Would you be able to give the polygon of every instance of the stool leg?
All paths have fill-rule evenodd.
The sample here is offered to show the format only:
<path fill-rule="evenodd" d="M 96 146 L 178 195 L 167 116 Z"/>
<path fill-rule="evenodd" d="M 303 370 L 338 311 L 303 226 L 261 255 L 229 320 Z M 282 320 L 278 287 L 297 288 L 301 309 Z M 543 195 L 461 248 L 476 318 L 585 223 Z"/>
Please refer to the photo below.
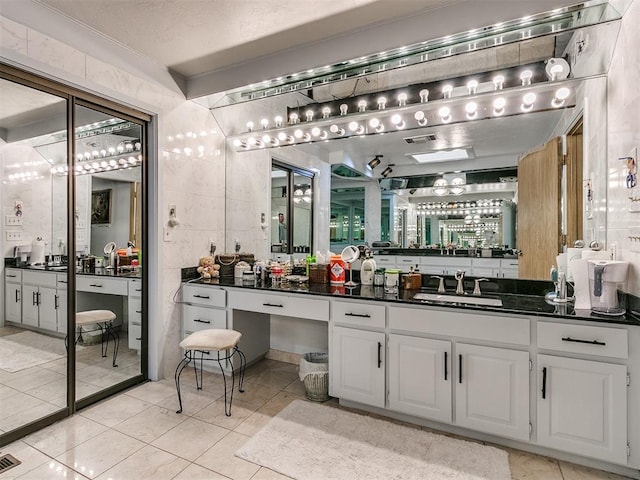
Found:
<path fill-rule="evenodd" d="M 221 371 L 223 377 L 224 393 L 224 408 L 226 417 L 231 415 L 231 406 L 233 391 L 233 385 L 231 392 L 231 399 L 227 405 L 227 385 L 226 376 L 224 370 L 222 366 L 220 355 L 220 350 L 217 353 L 217 361 Z M 233 374 L 233 367 L 232 370 L 232 376 Z"/>
<path fill-rule="evenodd" d="M 117 367 L 116 360 L 119 348 L 119 335 L 117 331 L 112 327 L 112 322 L 107 322 L 109 323 L 105 323 L 105 331 L 107 335 L 107 350 L 108 348 L 109 336 L 113 337 L 114 345 L 114 349 L 112 365 L 113 367 Z M 106 356 L 106 350 L 104 356 Z"/>
<path fill-rule="evenodd" d="M 182 403 L 180 385 L 180 376 L 182 372 L 188 365 L 192 361 L 191 354 L 191 350 L 186 350 L 184 356 L 179 363 L 177 367 L 174 375 L 179 403 L 179 410 L 176 411 L 177 414 L 182 413 L 183 408 Z"/>
<path fill-rule="evenodd" d="M 246 366 L 246 358 L 243 352 L 236 346 L 235 348 L 234 346 L 234 353 L 238 353 L 240 357 L 240 362 L 239 383 L 239 392 L 243 393 L 244 392 L 243 385 Z"/>
<path fill-rule="evenodd" d="M 194 359 L 194 370 L 197 390 L 202 390 L 203 386 L 203 358 L 205 353 L 204 351 L 196 350 L 195 353 L 199 353 L 200 355 L 200 380 L 198 380 L 198 369 L 197 367 L 198 359 L 196 356 Z"/>

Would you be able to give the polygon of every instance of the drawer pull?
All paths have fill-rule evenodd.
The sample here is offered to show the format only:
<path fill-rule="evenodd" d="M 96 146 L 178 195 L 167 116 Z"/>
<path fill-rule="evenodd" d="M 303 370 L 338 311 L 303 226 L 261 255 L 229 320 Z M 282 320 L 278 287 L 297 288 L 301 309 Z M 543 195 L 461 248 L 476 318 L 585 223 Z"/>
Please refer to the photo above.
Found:
<path fill-rule="evenodd" d="M 194 319 L 194 322 L 202 323 L 207 324 L 211 324 L 211 321 L 207 320 Z"/>
<path fill-rule="evenodd" d="M 459 383 L 462 384 L 462 354 L 459 354 L 459 365 L 458 363 L 459 369 Z"/>
<path fill-rule="evenodd" d="M 382 361 L 381 356 L 381 350 L 382 346 L 381 342 L 378 342 L 378 352 L 377 367 L 380 368 L 381 366 Z"/>
<path fill-rule="evenodd" d="M 16 276 L 18 275 L 8 274 L 7 273 L 7 277 L 14 278 L 18 277 Z"/>
<path fill-rule="evenodd" d="M 542 377 L 543 375 L 542 384 L 542 399 L 545 399 L 546 397 L 546 383 L 547 373 L 547 369 L 545 366 L 542 370 Z"/>
<path fill-rule="evenodd" d="M 142 291 L 141 287 L 140 289 L 135 289 L 136 292 L 141 292 Z"/>
<path fill-rule="evenodd" d="M 103 286 L 104 285 L 96 284 L 91 284 L 88 286 L 93 287 L 102 288 Z"/>
<path fill-rule="evenodd" d="M 57 282 L 66 284 L 69 282 L 65 280 L 60 280 Z"/>
<path fill-rule="evenodd" d="M 591 341 L 588 340 L 574 339 L 570 337 L 564 337 L 563 336 L 562 341 L 586 344 L 604 346 L 606 346 L 606 343 L 595 340 Z"/>
<path fill-rule="evenodd" d="M 143 313 L 142 312 L 141 310 L 136 310 L 135 312 L 139 314 Z"/>
<path fill-rule="evenodd" d="M 210 296 L 201 295 L 197 294 L 194 294 L 193 297 L 195 298 L 210 299 Z"/>
<path fill-rule="evenodd" d="M 135 340 L 137 341 L 141 341 L 142 339 L 142 337 L 136 337 Z"/>
<path fill-rule="evenodd" d="M 448 377 L 448 353 L 446 350 L 444 353 L 444 380 L 447 381 Z"/>
<path fill-rule="evenodd" d="M 54 297 L 54 309 L 58 309 L 59 307 L 59 297 L 60 296 L 56 295 Z"/>
<path fill-rule="evenodd" d="M 365 314 L 349 313 L 345 313 L 345 316 L 359 317 L 364 318 L 371 318 L 371 315 L 369 314 Z"/>
<path fill-rule="evenodd" d="M 141 323 L 139 322 L 131 322 L 133 326 L 141 326 Z"/>
<path fill-rule="evenodd" d="M 21 290 L 17 289 L 15 291 L 15 299 L 16 303 L 20 302 L 21 301 L 20 296 L 20 291 Z"/>
<path fill-rule="evenodd" d="M 263 303 L 263 306 L 274 307 L 283 308 L 283 305 L 281 304 L 275 304 L 267 303 Z"/>

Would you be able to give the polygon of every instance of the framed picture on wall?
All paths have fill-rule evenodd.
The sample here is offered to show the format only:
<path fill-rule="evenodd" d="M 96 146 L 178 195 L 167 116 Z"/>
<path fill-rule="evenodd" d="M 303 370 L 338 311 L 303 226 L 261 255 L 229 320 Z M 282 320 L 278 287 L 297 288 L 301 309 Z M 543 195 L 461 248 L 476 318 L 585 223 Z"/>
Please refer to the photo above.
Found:
<path fill-rule="evenodd" d="M 107 224 L 111 223 L 111 197 L 112 189 L 107 189 L 105 190 L 100 190 L 92 191 L 91 200 L 91 224 Z"/>

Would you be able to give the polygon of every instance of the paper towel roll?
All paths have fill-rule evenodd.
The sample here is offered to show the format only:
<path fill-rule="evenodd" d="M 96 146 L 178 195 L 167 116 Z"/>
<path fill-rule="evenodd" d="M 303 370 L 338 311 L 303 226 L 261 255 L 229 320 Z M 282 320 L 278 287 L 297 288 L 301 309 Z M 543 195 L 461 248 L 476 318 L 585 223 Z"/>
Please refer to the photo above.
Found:
<path fill-rule="evenodd" d="M 568 268 L 573 278 L 575 303 L 574 308 L 578 310 L 591 310 L 591 303 L 589 291 L 588 261 L 584 259 L 574 259 L 569 262 Z"/>
<path fill-rule="evenodd" d="M 35 265 L 45 264 L 45 244 L 44 240 L 40 239 L 40 240 L 37 239 L 33 241 L 32 246 L 30 257 L 30 264 Z"/>
<path fill-rule="evenodd" d="M 586 250 L 582 248 L 568 248 L 567 251 L 567 263 L 568 263 L 573 260 L 582 258 L 582 252 Z"/>
<path fill-rule="evenodd" d="M 604 250 L 596 251 L 586 249 L 588 250 L 583 250 L 581 259 L 602 260 L 610 260 L 610 252 Z"/>

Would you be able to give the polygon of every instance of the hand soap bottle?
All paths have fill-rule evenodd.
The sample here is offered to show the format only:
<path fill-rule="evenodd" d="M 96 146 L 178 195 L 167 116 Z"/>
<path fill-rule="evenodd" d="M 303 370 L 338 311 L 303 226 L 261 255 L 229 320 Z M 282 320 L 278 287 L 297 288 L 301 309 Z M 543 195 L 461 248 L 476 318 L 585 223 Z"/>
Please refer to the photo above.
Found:
<path fill-rule="evenodd" d="M 374 285 L 374 276 L 376 268 L 376 264 L 373 258 L 369 258 L 364 259 L 361 266 L 360 275 L 360 280 L 362 285 Z"/>

